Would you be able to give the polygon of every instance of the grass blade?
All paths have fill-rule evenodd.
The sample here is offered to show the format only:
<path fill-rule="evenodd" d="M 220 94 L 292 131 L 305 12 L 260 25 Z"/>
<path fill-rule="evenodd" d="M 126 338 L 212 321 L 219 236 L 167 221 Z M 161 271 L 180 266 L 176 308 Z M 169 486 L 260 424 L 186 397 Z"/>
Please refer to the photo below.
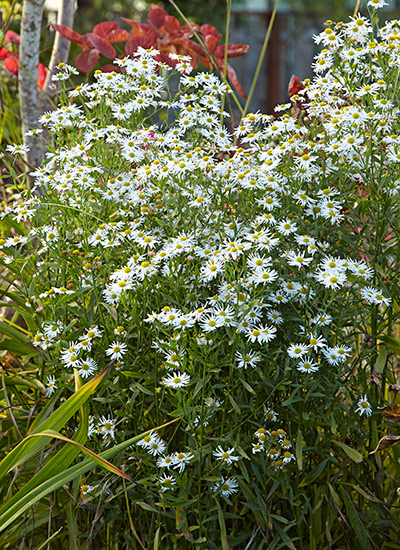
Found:
<path fill-rule="evenodd" d="M 65 424 L 77 411 L 96 389 L 109 370 L 111 365 L 110 364 L 107 368 L 83 386 L 66 401 L 53 413 L 36 426 L 31 432 L 31 436 L 40 431 L 46 431 L 50 430 L 56 432 L 62 428 Z M 48 438 L 44 436 L 36 440 L 28 436 L 17 445 L 3 460 L 0 464 L 0 480 L 12 469 L 17 467 L 42 449 L 48 443 Z"/>

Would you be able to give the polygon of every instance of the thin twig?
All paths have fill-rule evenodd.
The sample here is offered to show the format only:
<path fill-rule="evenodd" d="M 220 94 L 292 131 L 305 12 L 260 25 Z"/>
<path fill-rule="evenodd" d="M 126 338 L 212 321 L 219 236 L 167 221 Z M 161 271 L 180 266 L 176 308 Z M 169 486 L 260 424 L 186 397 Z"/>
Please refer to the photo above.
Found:
<path fill-rule="evenodd" d="M 353 17 L 355 17 L 357 15 L 360 5 L 361 0 L 357 0 L 355 10 L 354 8 Z"/>
<path fill-rule="evenodd" d="M 244 550 L 248 550 L 255 537 L 260 529 L 260 526 L 258 526 L 256 530 L 253 533 L 250 540 L 244 549 Z"/>

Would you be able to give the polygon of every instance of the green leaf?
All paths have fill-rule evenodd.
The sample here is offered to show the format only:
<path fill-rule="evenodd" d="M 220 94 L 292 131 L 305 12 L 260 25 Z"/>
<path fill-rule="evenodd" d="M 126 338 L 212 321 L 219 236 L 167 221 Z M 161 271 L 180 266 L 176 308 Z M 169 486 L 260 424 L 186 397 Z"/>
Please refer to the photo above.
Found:
<path fill-rule="evenodd" d="M 400 355 L 400 344 L 397 340 L 392 337 L 384 335 L 379 337 L 379 340 L 383 341 L 391 351 L 395 353 L 396 355 Z"/>
<path fill-rule="evenodd" d="M 328 483 L 328 487 L 332 497 L 336 505 L 340 508 L 342 504 L 340 500 L 340 498 L 338 494 L 330 483 Z"/>
<path fill-rule="evenodd" d="M 135 504 L 140 506 L 144 510 L 156 513 L 158 513 L 158 510 L 154 507 L 147 503 L 142 501 L 136 501 Z"/>
<path fill-rule="evenodd" d="M 34 550 L 43 550 L 47 548 L 49 543 L 56 538 L 63 528 L 63 526 L 62 526 L 48 538 L 38 547 Z"/>
<path fill-rule="evenodd" d="M 28 493 L 48 479 L 65 470 L 73 461 L 79 453 L 80 449 L 67 444 L 33 476 L 29 481 L 22 486 L 20 490 L 9 499 L 7 501 L 0 510 L 0 517 L 9 509 L 17 503 Z M 86 443 L 88 434 L 89 414 L 88 404 L 86 403 L 81 407 L 80 414 L 80 420 L 78 429 L 72 439 L 77 442 L 82 444 Z"/>
<path fill-rule="evenodd" d="M 329 461 L 329 459 L 325 459 L 306 475 L 299 485 L 299 487 L 303 487 L 308 485 L 312 483 L 317 480 L 324 470 L 326 466 Z"/>
<path fill-rule="evenodd" d="M 354 449 L 346 444 L 340 441 L 334 440 L 331 441 L 334 443 L 342 449 L 347 455 L 347 456 L 355 462 L 358 463 L 362 462 L 363 458 L 362 454 L 358 451 Z"/>
<path fill-rule="evenodd" d="M 229 550 L 229 545 L 227 536 L 225 520 L 224 519 L 224 515 L 219 502 L 217 499 L 215 499 L 218 510 L 218 517 L 220 529 L 221 542 L 221 546 L 222 550 Z"/>
<path fill-rule="evenodd" d="M 48 479 L 24 496 L 9 510 L 3 515 L 0 515 L 0 532 L 7 528 L 9 525 L 42 498 L 78 477 L 83 475 L 97 464 L 92 457 L 90 457 Z M 117 454 L 122 452 L 126 448 L 134 444 L 155 429 L 158 430 L 179 420 L 179 418 L 170 421 L 162 425 L 147 431 L 100 453 L 98 457 L 107 460 Z"/>
<path fill-rule="evenodd" d="M 386 364 L 388 354 L 388 350 L 386 346 L 381 346 L 378 356 L 376 361 L 374 370 L 378 373 L 382 373 Z"/>
<path fill-rule="evenodd" d="M 240 378 L 240 381 L 247 391 L 248 391 L 253 394 L 257 393 L 255 391 L 244 379 Z"/>
<path fill-rule="evenodd" d="M 27 438 L 41 437 L 54 438 L 74 445 L 80 449 L 83 453 L 91 457 L 94 462 L 99 465 L 111 472 L 133 483 L 135 482 L 130 476 L 115 466 L 110 463 L 105 459 L 98 455 L 92 450 L 87 448 L 83 445 L 78 442 L 68 438 L 52 430 L 46 430 L 48 431 L 36 433 L 29 436 Z"/>
<path fill-rule="evenodd" d="M 299 471 L 302 471 L 303 467 L 302 461 L 303 455 L 303 439 L 301 430 L 299 430 L 297 434 L 295 452 L 297 464 Z"/>
<path fill-rule="evenodd" d="M 153 543 L 153 550 L 159 550 L 160 534 L 160 527 L 158 527 L 157 531 L 156 531 Z"/>
<path fill-rule="evenodd" d="M 46 400 L 46 404 L 40 411 L 35 418 L 29 428 L 28 433 L 34 433 L 36 427 L 50 415 L 53 409 L 55 404 L 63 392 L 63 388 L 61 388 L 53 394 L 50 399 Z"/>
<path fill-rule="evenodd" d="M 29 377 L 23 378 L 19 376 L 5 376 L 4 379 L 4 383 L 8 386 L 27 386 L 38 390 L 43 393 L 47 390 L 40 380 L 35 379 Z"/>
<path fill-rule="evenodd" d="M 77 411 L 96 389 L 109 370 L 110 364 L 108 367 L 83 386 L 66 401 L 47 418 L 35 426 L 35 429 L 30 430 L 31 435 L 40 431 L 45 431 L 52 430 L 56 432 L 60 430 L 66 423 Z M 44 447 L 48 442 L 48 438 L 45 436 L 36 439 L 28 438 L 23 439 L 0 463 L 0 480 L 12 469 L 25 462 Z"/>
<path fill-rule="evenodd" d="M 4 339 L 0 344 L 0 350 L 6 350 L 21 356 L 29 356 L 27 355 L 35 356 L 40 353 L 32 347 L 30 347 L 21 342 L 14 339 Z"/>
<path fill-rule="evenodd" d="M 228 392 L 228 398 L 234 410 L 239 417 L 240 415 L 240 409 L 234 398 Z"/>
<path fill-rule="evenodd" d="M 369 539 L 368 535 L 366 534 L 366 530 L 362 523 L 358 514 L 353 504 L 348 497 L 345 490 L 342 486 L 340 489 L 343 500 L 345 504 L 347 514 L 349 521 L 360 544 L 362 550 L 372 550 L 372 546 Z"/>
<path fill-rule="evenodd" d="M 0 321 L 0 334 L 3 334 L 9 337 L 17 340 L 27 345 L 30 343 L 30 340 L 23 334 L 24 330 L 19 330 L 8 323 Z"/>

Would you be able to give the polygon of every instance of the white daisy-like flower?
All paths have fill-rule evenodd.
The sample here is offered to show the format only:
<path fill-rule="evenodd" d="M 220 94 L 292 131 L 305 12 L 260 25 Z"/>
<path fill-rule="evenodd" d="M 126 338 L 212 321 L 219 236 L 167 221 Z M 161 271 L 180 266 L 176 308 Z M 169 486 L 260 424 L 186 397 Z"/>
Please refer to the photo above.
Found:
<path fill-rule="evenodd" d="M 372 409 L 366 394 L 362 395 L 357 404 L 357 409 L 356 407 L 355 412 L 358 412 L 361 417 L 364 413 L 366 416 L 370 416 L 372 413 Z"/>
<path fill-rule="evenodd" d="M 49 376 L 47 377 L 46 390 L 46 396 L 49 397 L 58 389 L 58 387 L 56 383 L 56 380 L 54 376 Z"/>
<path fill-rule="evenodd" d="M 111 360 L 119 360 L 126 353 L 127 349 L 127 344 L 114 341 L 111 345 L 106 351 L 106 354 L 109 356 Z"/>
<path fill-rule="evenodd" d="M 303 373 L 307 373 L 307 374 L 315 372 L 319 370 L 319 364 L 315 362 L 309 357 L 304 357 L 296 366 L 297 370 Z"/>
<path fill-rule="evenodd" d="M 166 456 L 162 456 L 157 459 L 157 467 L 161 468 L 165 468 L 170 469 L 174 464 L 174 455 L 168 455 Z"/>
<path fill-rule="evenodd" d="M 178 371 L 179 372 L 175 372 L 162 380 L 162 384 L 163 384 L 168 387 L 175 389 L 184 387 L 188 385 L 190 381 L 190 377 L 191 376 L 186 373 L 181 373 Z"/>
<path fill-rule="evenodd" d="M 97 370 L 98 366 L 95 360 L 91 358 L 86 358 L 88 359 L 83 359 L 80 363 L 78 370 L 78 374 L 83 378 L 86 378 L 90 376 Z"/>
<path fill-rule="evenodd" d="M 166 444 L 161 438 L 157 437 L 158 438 L 154 438 L 153 442 L 146 447 L 147 452 L 152 455 L 155 456 L 164 454 L 167 448 Z"/>
<path fill-rule="evenodd" d="M 221 477 L 221 480 L 214 485 L 212 490 L 215 492 L 220 492 L 223 496 L 227 497 L 231 495 L 238 492 L 238 483 L 236 479 L 234 478 L 224 479 L 224 477 Z"/>
<path fill-rule="evenodd" d="M 265 449 L 263 444 L 259 442 L 252 444 L 252 454 L 256 454 L 263 451 Z"/>
<path fill-rule="evenodd" d="M 292 344 L 288 347 L 287 352 L 290 358 L 299 358 L 305 355 L 309 350 L 309 345 L 298 343 L 300 344 Z"/>
<path fill-rule="evenodd" d="M 175 478 L 169 475 L 165 474 L 163 474 L 158 480 L 158 482 L 160 486 L 160 490 L 163 492 L 173 489 L 176 484 L 176 482 Z"/>
<path fill-rule="evenodd" d="M 236 352 L 235 356 L 237 363 L 237 367 L 246 369 L 249 367 L 255 368 L 257 364 L 261 359 L 258 355 L 252 352 L 245 353 L 237 352 Z"/>
<path fill-rule="evenodd" d="M 108 417 L 102 416 L 99 423 L 98 427 L 99 431 L 103 436 L 103 440 L 110 439 L 114 439 L 115 437 L 115 428 L 116 420 L 112 419 Z"/>
<path fill-rule="evenodd" d="M 187 452 L 176 452 L 174 456 L 173 457 L 173 468 L 177 470 L 179 470 L 180 473 L 183 472 L 186 467 L 187 464 L 190 464 L 190 462 L 194 457 L 193 453 Z"/>
<path fill-rule="evenodd" d="M 278 417 L 278 413 L 277 413 L 273 410 L 271 408 L 267 408 L 266 412 L 265 413 L 265 419 L 270 422 L 274 422 L 277 421 Z"/>
<path fill-rule="evenodd" d="M 234 455 L 235 449 L 233 448 L 226 450 L 223 449 L 222 446 L 218 446 L 216 450 L 213 451 L 213 456 L 225 464 L 230 465 L 234 462 L 238 461 L 240 458 Z"/>

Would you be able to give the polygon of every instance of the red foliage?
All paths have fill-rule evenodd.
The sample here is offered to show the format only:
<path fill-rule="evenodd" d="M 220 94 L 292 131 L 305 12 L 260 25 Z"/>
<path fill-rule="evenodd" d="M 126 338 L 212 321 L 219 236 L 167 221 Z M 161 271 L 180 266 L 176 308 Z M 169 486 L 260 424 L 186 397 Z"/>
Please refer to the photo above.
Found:
<path fill-rule="evenodd" d="M 288 87 L 288 91 L 290 99 L 293 95 L 297 95 L 299 91 L 303 90 L 305 86 L 304 85 L 301 80 L 298 76 L 292 75 L 289 82 Z"/>
<path fill-rule="evenodd" d="M 5 35 L 5 41 L 6 43 L 19 44 L 20 42 L 20 36 L 15 32 L 11 30 L 8 30 Z"/>
<path fill-rule="evenodd" d="M 149 24 L 141 23 L 126 18 L 122 19 L 132 27 L 130 33 L 120 28 L 117 22 L 105 21 L 95 26 L 92 33 L 81 35 L 68 27 L 56 24 L 52 26 L 63 36 L 83 48 L 76 61 L 76 65 L 81 71 L 88 73 L 95 67 L 101 54 L 110 59 L 114 59 L 116 55 L 115 48 L 110 44 L 120 42 L 125 42 L 125 51 L 127 55 L 133 54 L 140 46 L 146 49 L 153 47 L 161 51 L 158 59 L 172 66 L 178 62 L 169 58 L 169 53 L 174 53 L 182 55 L 190 55 L 192 59 L 192 65 L 195 69 L 199 62 L 211 70 L 216 65 L 222 73 L 224 65 L 225 45 L 219 45 L 222 36 L 212 25 L 206 24 L 200 27 L 194 24 L 186 25 L 181 25 L 177 19 L 163 9 L 153 4 L 148 14 Z M 249 45 L 233 44 L 228 44 L 227 51 L 227 58 L 238 57 L 247 53 Z M 234 69 L 227 64 L 227 75 L 235 88 L 243 97 L 247 97 L 239 83 Z M 200 34 L 206 48 L 191 39 L 196 31 Z M 110 71 L 110 65 L 106 65 L 102 70 Z M 209 59 L 211 54 L 214 63 Z"/>
<path fill-rule="evenodd" d="M 302 112 L 307 113 L 304 103 L 307 102 L 308 104 L 308 97 L 306 93 L 299 97 L 298 93 L 305 88 L 304 84 L 298 76 L 292 75 L 289 82 L 288 87 L 288 92 L 292 105 L 292 114 L 298 118 Z"/>
<path fill-rule="evenodd" d="M 11 51 L 5 47 L 0 47 L 0 60 L 2 60 L 5 68 L 14 75 L 18 75 L 19 69 L 19 58 L 18 54 Z M 10 30 L 5 33 L 5 44 L 20 45 L 20 36 L 13 31 Z M 38 63 L 38 84 L 40 89 L 43 89 L 44 84 L 46 79 L 47 69 L 42 63 Z"/>

